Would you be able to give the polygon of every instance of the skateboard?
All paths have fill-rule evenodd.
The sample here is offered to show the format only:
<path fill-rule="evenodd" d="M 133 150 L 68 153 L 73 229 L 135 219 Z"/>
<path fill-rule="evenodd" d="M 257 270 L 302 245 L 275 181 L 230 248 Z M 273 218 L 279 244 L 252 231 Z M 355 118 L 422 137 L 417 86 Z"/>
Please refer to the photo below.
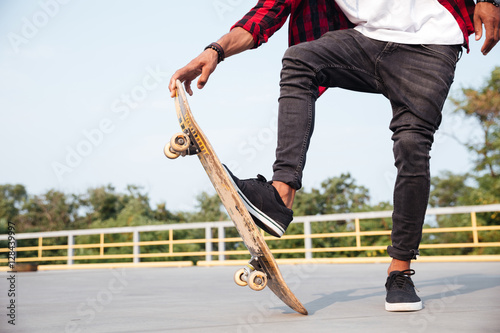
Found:
<path fill-rule="evenodd" d="M 238 194 L 229 175 L 217 156 L 208 139 L 196 122 L 188 104 L 182 83 L 177 79 L 176 84 L 176 91 L 175 104 L 177 116 L 182 131 L 174 135 L 164 148 L 164 153 L 168 158 L 173 159 L 182 156 L 197 155 L 221 200 L 251 256 L 250 260 L 246 266 L 236 271 L 234 279 L 238 286 L 248 286 L 253 290 L 258 291 L 263 290 L 266 286 L 280 299 L 292 309 L 307 316 L 307 310 L 296 297 L 286 284 L 276 262 L 259 229 L 255 224 L 244 203 Z"/>

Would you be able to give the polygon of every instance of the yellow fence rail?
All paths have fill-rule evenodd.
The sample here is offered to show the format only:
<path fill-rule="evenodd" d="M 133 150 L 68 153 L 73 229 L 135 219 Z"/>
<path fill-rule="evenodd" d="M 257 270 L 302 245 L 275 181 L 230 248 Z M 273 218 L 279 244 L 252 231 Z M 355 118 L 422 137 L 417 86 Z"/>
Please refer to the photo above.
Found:
<path fill-rule="evenodd" d="M 203 265 L 229 264 L 243 260 L 248 253 L 235 233 L 234 224 L 230 221 L 220 222 L 192 223 L 114 228 L 14 234 L 8 235 L 0 235 L 0 240 L 10 245 L 0 249 L 0 267 L 7 268 L 8 262 L 25 263 L 38 263 L 54 269 L 58 267 L 74 268 L 90 261 L 94 264 L 99 263 L 105 267 L 112 265 L 150 265 L 165 263 L 181 266 L 191 265 L 193 259 Z M 390 220 L 392 211 L 371 212 L 296 217 L 293 222 L 301 232 L 283 236 L 280 240 L 269 236 L 265 237 L 275 256 L 294 257 L 290 262 L 310 261 L 339 252 L 346 253 L 353 257 L 363 254 L 358 260 L 367 261 L 367 256 L 375 256 L 370 261 L 380 261 L 389 242 L 379 245 L 367 245 L 363 242 L 366 237 L 385 237 L 388 241 L 391 230 L 375 230 L 363 231 L 363 223 L 367 221 Z M 486 213 L 493 217 L 500 212 L 500 204 L 493 205 L 435 208 L 428 209 L 424 234 L 451 233 L 467 233 L 466 242 L 433 244 L 422 242 L 420 249 L 500 248 L 500 238 L 492 241 L 483 241 L 480 232 L 500 231 L 500 225 L 478 225 L 477 213 Z M 433 227 L 433 219 L 440 215 L 462 216 L 461 222 L 465 213 L 468 218 L 468 224 L 464 226 L 441 228 Z M 312 232 L 313 227 L 327 222 L 348 224 L 351 231 L 333 232 Z M 318 246 L 314 242 L 327 239 L 351 239 L 348 246 Z M 179 235 L 191 235 L 197 229 L 200 238 L 186 239 Z M 475 260 L 500 260 L 500 255 L 483 257 Z M 279 244 L 287 244 L 287 240 L 295 240 L 293 248 L 284 248 Z M 19 243 L 29 243 L 35 243 L 29 246 L 19 246 Z M 128 241 L 114 241 L 113 238 L 126 239 Z M 225 237 L 229 233 L 233 233 L 234 237 Z M 156 247 L 154 252 L 149 250 L 152 246 Z M 445 260 L 454 260 L 452 255 Z M 430 262 L 436 258 L 428 257 Z M 129 253 L 112 253 L 116 251 Z M 152 234 L 156 237 L 145 237 Z"/>

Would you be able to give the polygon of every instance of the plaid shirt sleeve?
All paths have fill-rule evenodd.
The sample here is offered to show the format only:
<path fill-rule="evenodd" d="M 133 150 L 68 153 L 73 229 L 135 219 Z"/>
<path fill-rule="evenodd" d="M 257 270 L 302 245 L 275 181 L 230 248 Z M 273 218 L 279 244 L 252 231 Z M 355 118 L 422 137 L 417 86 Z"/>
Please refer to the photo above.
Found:
<path fill-rule="evenodd" d="M 257 48 L 264 43 L 279 29 L 283 26 L 291 12 L 292 0 L 259 0 L 257 4 L 240 20 L 231 28 L 240 27 L 251 33 L 255 42 L 253 48 Z"/>
<path fill-rule="evenodd" d="M 473 0 L 437 0 L 446 8 L 447 8 L 454 17 L 463 33 L 464 39 L 464 44 L 469 52 L 469 35 L 474 32 L 473 19 L 475 4 Z"/>

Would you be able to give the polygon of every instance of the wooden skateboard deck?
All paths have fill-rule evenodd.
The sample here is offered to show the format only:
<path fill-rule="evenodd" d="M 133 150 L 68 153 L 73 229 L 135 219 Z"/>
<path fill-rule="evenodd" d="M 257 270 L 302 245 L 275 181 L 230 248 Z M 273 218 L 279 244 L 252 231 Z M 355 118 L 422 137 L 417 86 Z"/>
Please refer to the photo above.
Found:
<path fill-rule="evenodd" d="M 170 142 L 165 147 L 165 155 L 170 158 L 196 154 L 205 170 L 242 239 L 250 253 L 251 259 L 247 267 L 236 271 L 235 280 L 238 285 L 249 285 L 251 289 L 261 290 L 267 285 L 277 297 L 292 309 L 304 315 L 308 314 L 306 309 L 291 291 L 285 282 L 277 264 L 260 231 L 253 221 L 242 200 L 238 194 L 229 176 L 208 140 L 194 119 L 187 101 L 185 92 L 181 82 L 177 79 L 175 104 L 178 120 L 183 132 L 173 136 Z"/>

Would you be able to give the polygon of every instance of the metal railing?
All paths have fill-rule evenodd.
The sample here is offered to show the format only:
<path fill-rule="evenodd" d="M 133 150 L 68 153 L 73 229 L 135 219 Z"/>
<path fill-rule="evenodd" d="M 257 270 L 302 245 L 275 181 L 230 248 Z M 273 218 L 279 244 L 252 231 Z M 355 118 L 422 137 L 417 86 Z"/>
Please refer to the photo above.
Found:
<path fill-rule="evenodd" d="M 99 262 L 105 265 L 125 263 L 138 265 L 153 260 L 187 266 L 194 258 L 202 264 L 228 264 L 235 260 L 241 260 L 249 256 L 231 221 L 219 222 L 188 223 L 100 229 L 74 230 L 16 234 L 14 248 L 0 248 L 0 266 L 7 266 L 9 259 L 5 258 L 11 250 L 16 254 L 15 263 L 55 263 L 51 267 L 57 266 L 74 267 L 86 262 Z M 377 256 L 384 255 L 388 241 L 382 245 L 367 245 L 364 239 L 368 237 L 390 237 L 390 230 L 363 230 L 363 222 L 391 219 L 392 211 L 367 212 L 326 215 L 295 217 L 293 224 L 299 232 L 295 234 L 286 235 L 279 239 L 268 236 L 266 238 L 274 256 L 292 256 L 297 261 L 306 261 L 340 252 L 356 256 L 363 252 L 365 257 L 375 252 Z M 468 233 L 470 241 L 441 244 L 422 243 L 419 249 L 500 248 L 500 239 L 493 241 L 481 241 L 480 232 L 500 231 L 500 225 L 478 225 L 477 213 L 500 214 L 500 204 L 489 205 L 440 208 L 431 208 L 427 210 L 427 219 L 441 215 L 466 215 L 470 217 L 466 226 L 439 228 L 427 224 L 423 234 L 452 233 Z M 339 232 L 312 232 L 324 223 L 340 223 L 350 226 Z M 340 246 L 318 246 L 314 242 L 325 239 L 350 239 L 349 245 Z M 293 248 L 284 248 L 279 245 L 288 240 L 295 240 Z M 185 239 L 186 231 L 191 233 L 189 237 L 193 237 L 193 232 L 197 231 L 199 237 Z M 8 235 L 0 235 L 0 241 L 8 241 Z M 112 241 L 115 236 L 119 238 L 127 238 L 127 241 Z M 23 242 L 37 243 L 29 246 L 18 246 Z M 126 253 L 111 253 L 113 248 L 120 252 L 127 248 Z M 225 237 L 231 233 L 234 237 Z M 156 247 L 154 251 L 149 251 L 152 247 Z"/>

